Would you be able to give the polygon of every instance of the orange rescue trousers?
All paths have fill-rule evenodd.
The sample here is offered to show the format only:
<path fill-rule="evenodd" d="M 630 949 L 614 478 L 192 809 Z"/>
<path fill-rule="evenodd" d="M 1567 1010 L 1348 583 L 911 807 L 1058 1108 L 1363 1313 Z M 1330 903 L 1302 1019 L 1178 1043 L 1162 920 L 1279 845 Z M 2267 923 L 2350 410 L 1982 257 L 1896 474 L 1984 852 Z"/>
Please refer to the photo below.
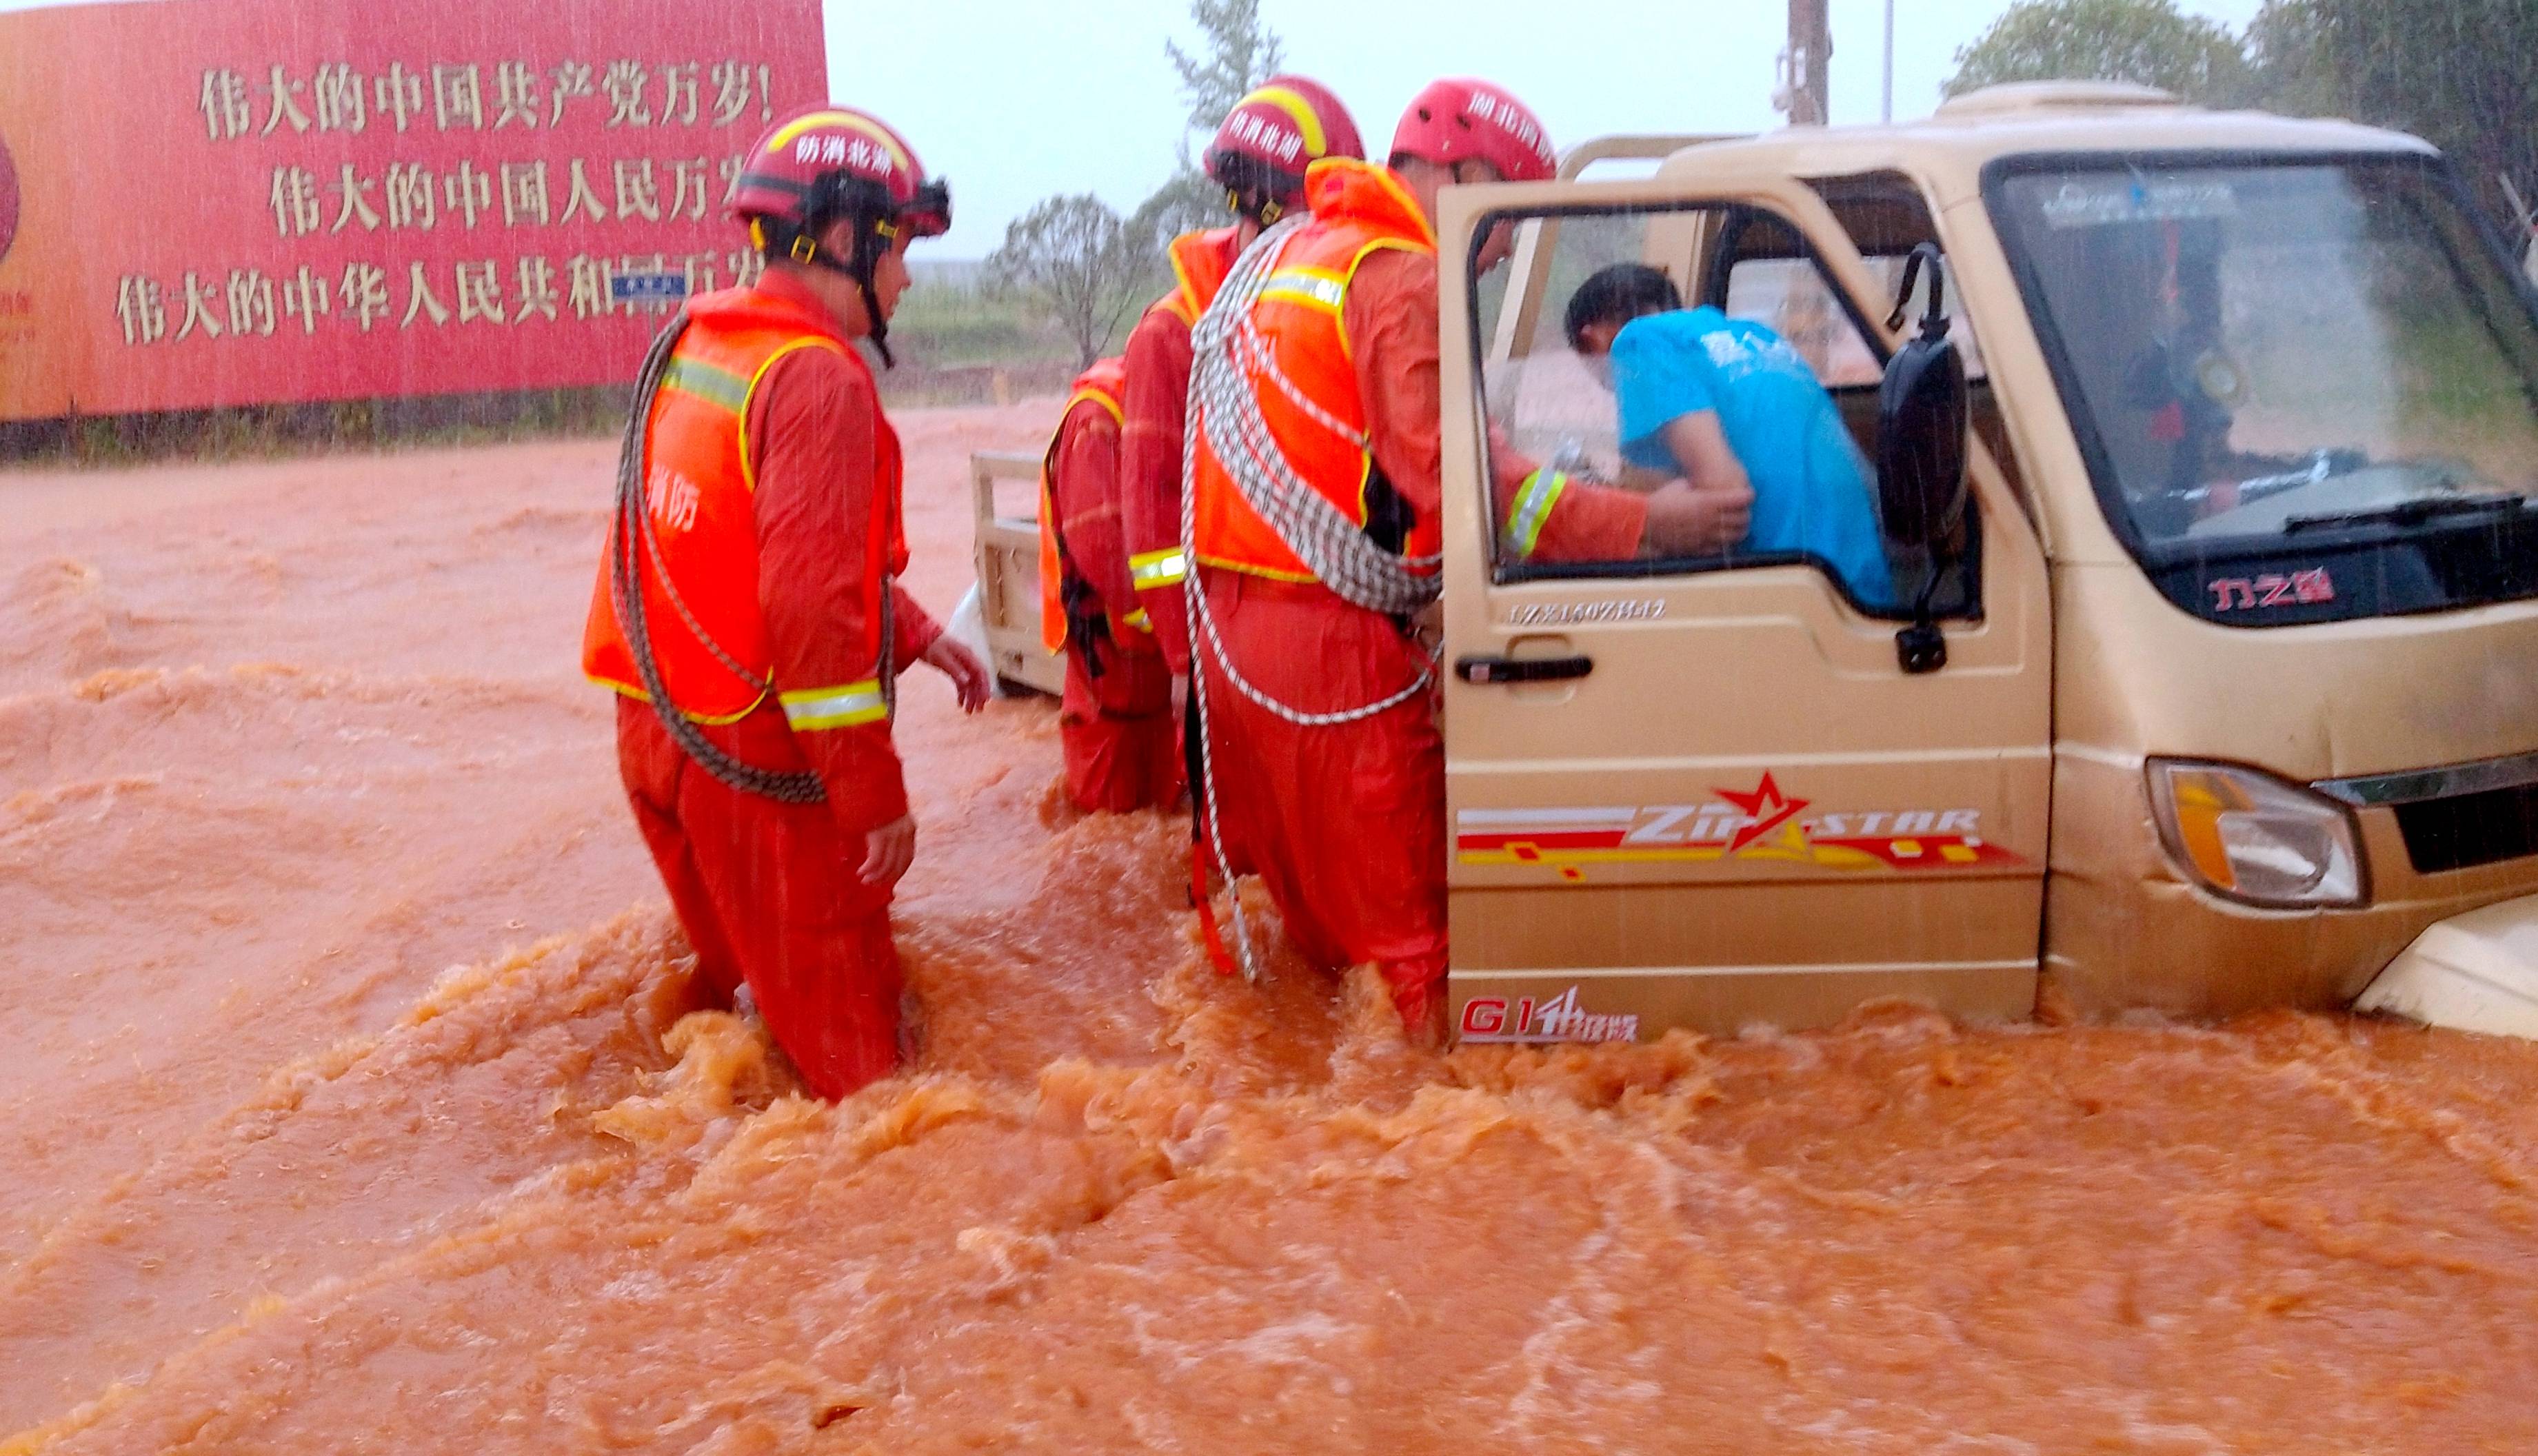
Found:
<path fill-rule="evenodd" d="M 1171 673 L 1161 653 L 1150 649 L 1124 649 L 1109 639 L 1087 643 L 1069 640 L 1060 717 L 1061 740 L 1069 799 L 1087 812 L 1122 812 L 1151 807 L 1169 809 L 1177 800 L 1182 788 L 1182 757 L 1178 728 L 1171 710 Z M 1094 676 L 1087 656 L 1097 653 L 1102 674 Z"/>
<path fill-rule="evenodd" d="M 728 788 L 687 758 L 645 703 L 620 697 L 618 724 L 620 769 L 638 825 L 693 948 L 708 994 L 723 1006 L 746 981 L 763 1019 L 813 1093 L 837 1099 L 894 1071 L 900 1057 L 901 974 L 889 918 L 892 888 L 864 886 L 857 873 L 866 853 L 862 835 L 839 827 L 829 804 L 789 805 Z M 704 729 L 715 742 L 745 761 L 779 768 L 795 758 L 782 714 L 770 704 L 731 725 Z"/>
<path fill-rule="evenodd" d="M 1443 749 L 1431 695 L 1423 693 L 1377 716 L 1340 726 L 1299 726 L 1253 702 L 1228 682 L 1213 656 L 1202 659 L 1219 810 L 1276 903 L 1290 939 L 1306 959 L 1328 968 L 1374 962 L 1414 1038 L 1441 1035 L 1446 957 Z M 1298 585 L 1232 571 L 1203 569 L 1204 589 L 1227 650 L 1245 678 L 1268 696 L 1308 713 L 1342 710 L 1383 698 L 1418 677 L 1425 655 L 1390 619 L 1348 604 L 1318 585 Z"/>

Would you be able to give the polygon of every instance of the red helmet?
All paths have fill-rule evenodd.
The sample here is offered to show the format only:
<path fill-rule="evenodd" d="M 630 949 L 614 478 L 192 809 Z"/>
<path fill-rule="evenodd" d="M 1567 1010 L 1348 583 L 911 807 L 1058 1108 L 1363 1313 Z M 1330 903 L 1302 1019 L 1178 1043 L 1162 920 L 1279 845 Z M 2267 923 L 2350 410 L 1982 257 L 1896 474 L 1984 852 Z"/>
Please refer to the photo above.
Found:
<path fill-rule="evenodd" d="M 887 228 L 906 229 L 918 236 L 938 236 L 950 229 L 951 205 L 948 184 L 925 176 L 920 163 L 902 137 L 879 119 L 851 108 L 818 105 L 795 113 L 768 130 L 750 151 L 727 206 L 733 217 L 801 226 L 811 219 L 864 211 Z"/>
<path fill-rule="evenodd" d="M 1348 110 L 1330 91 L 1306 77 L 1281 73 L 1242 98 L 1228 114 L 1204 154 L 1205 170 L 1211 178 L 1235 193 L 1257 192 L 1279 212 L 1302 202 L 1304 172 L 1313 162 L 1335 156 L 1364 160 L 1364 145 Z"/>
<path fill-rule="evenodd" d="M 1508 181 L 1545 181 L 1557 177 L 1558 160 L 1540 118 L 1505 90 L 1485 81 L 1446 78 L 1433 83 L 1416 98 L 1401 118 L 1391 149 L 1393 156 L 1408 155 L 1445 167 L 1469 159 L 1491 164 Z"/>

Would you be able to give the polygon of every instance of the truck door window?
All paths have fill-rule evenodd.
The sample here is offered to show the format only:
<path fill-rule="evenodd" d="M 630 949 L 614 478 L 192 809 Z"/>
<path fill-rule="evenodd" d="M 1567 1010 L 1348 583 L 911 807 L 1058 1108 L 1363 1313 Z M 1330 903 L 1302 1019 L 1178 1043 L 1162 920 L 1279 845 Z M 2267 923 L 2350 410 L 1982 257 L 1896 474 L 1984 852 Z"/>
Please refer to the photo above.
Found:
<path fill-rule="evenodd" d="M 1750 258 L 1737 261 L 1729 271 L 1724 310 L 1731 316 L 1755 319 L 1770 324 L 1802 355 L 1830 390 L 1877 389 L 1882 380 L 1883 363 L 1834 295 L 1830 284 L 1813 261 L 1801 258 Z M 1952 332 L 1972 382 L 1987 377 L 1979 347 L 1965 320 L 1962 294 L 1944 260 L 1941 266 Z M 1863 259 L 1885 298 L 1891 298 L 1902 280 L 1904 256 L 1867 254 Z"/>
<path fill-rule="evenodd" d="M 1483 370 L 1488 416 L 1500 442 L 1535 462 L 1559 461 L 1608 480 L 1618 478 L 1621 464 L 1613 396 L 1605 361 L 1580 354 L 1566 338 L 1565 311 L 1585 278 L 1609 265 L 1645 260 L 1647 215 L 1621 211 L 1547 219 L 1539 225 L 1538 285 L 1515 301 L 1521 312 L 1510 329 L 1502 323 L 1503 295 L 1518 285 L 1502 270 L 1483 279 L 1476 296 L 1482 306 L 1481 339 L 1512 336 L 1512 346 L 1506 358 L 1487 360 Z"/>
<path fill-rule="evenodd" d="M 1871 413 L 1883 365 L 1787 226 L 1746 207 L 1567 211 L 1542 218 L 1530 277 L 1509 279 L 1503 308 L 1524 309 L 1505 327 L 1494 316 L 1474 336 L 1484 393 L 1496 577 L 1656 575 L 1793 564 L 1812 565 L 1856 611 L 1898 616 L 1926 567 L 1886 544 L 1877 525 L 1868 458 L 1843 405 L 1863 401 Z M 1694 500 L 1739 475 L 1752 490 L 1749 531 L 1722 545 L 1715 510 Z M 1728 251 L 1759 218 L 1785 245 L 1741 259 Z M 1493 337 L 1504 352 L 1493 361 L 1482 343 Z"/>
<path fill-rule="evenodd" d="M 1767 216 L 1745 211 L 1729 221 L 1710 273 L 1712 291 L 1726 315 L 1766 323 L 1796 349 L 1831 394 L 1845 430 L 1863 455 L 1874 456 L 1877 405 L 1885 364 L 1818 262 L 1807 252 L 1794 231 Z M 1964 296 L 1944 258 L 1941 264 L 1952 336 L 1967 365 L 1977 431 L 1998 418 L 1979 349 L 1963 310 Z M 1900 598 L 1912 600 L 1932 567 L 1927 553 L 1889 544 L 1886 550 Z M 1972 612 L 1978 561 L 1961 561 L 1962 580 L 1942 584 L 1935 605 L 1943 617 Z M 1891 253 L 1864 253 L 1863 261 L 1880 289 L 1875 304 L 1892 298 L 1902 280 L 1904 256 Z M 1978 520 L 1978 506 L 1969 501 L 1969 526 Z M 1854 239 L 1874 246 L 1881 238 Z"/>

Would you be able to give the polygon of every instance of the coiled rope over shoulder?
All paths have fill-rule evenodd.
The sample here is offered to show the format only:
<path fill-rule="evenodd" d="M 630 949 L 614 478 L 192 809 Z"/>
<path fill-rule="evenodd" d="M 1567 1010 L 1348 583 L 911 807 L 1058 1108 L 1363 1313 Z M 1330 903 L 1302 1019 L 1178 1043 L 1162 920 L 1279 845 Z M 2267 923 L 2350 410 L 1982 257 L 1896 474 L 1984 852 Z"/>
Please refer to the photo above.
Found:
<path fill-rule="evenodd" d="M 1195 490 L 1198 443 L 1202 436 L 1244 499 L 1328 590 L 1359 608 L 1402 618 L 1433 604 L 1439 592 L 1438 557 L 1407 558 L 1385 550 L 1340 508 L 1300 477 L 1270 431 L 1253 379 L 1265 380 L 1316 425 L 1363 450 L 1368 438 L 1308 398 L 1285 373 L 1258 329 L 1253 310 L 1288 242 L 1308 218 L 1299 214 L 1266 231 L 1242 254 L 1192 330 L 1193 361 L 1183 439 L 1181 540 L 1185 559 L 1196 564 Z M 1340 726 L 1371 718 L 1429 693 L 1436 677 L 1433 657 L 1409 684 L 1378 700 L 1333 712 L 1308 712 L 1275 698 L 1239 673 L 1222 639 L 1199 573 L 1193 569 L 1184 585 L 1209 849 L 1219 877 L 1230 889 L 1234 881 L 1219 825 L 1212 737 L 1204 675 L 1212 664 L 1242 696 L 1288 722 L 1306 727 Z M 1257 962 L 1238 892 L 1231 895 L 1237 956 L 1246 978 L 1257 980 Z"/>
<path fill-rule="evenodd" d="M 1193 363 L 1185 442 L 1185 483 L 1199 431 L 1247 503 L 1329 590 L 1355 605 L 1385 615 L 1408 615 L 1423 609 L 1438 597 L 1437 557 L 1407 558 L 1379 546 L 1355 519 L 1299 476 L 1270 431 L 1253 379 L 1272 385 L 1305 417 L 1362 452 L 1368 437 L 1324 410 L 1286 375 L 1256 324 L 1255 307 L 1288 244 L 1305 219 L 1299 216 L 1268 231 L 1236 261 L 1214 300 L 1192 330 Z"/>
<path fill-rule="evenodd" d="M 652 648 L 637 556 L 648 557 L 652 573 L 687 629 L 727 670 L 763 695 L 774 692 L 774 684 L 742 665 L 708 634 L 684 601 L 663 561 L 646 496 L 644 462 L 651 409 L 676 345 L 689 323 L 684 311 L 668 323 L 650 345 L 636 381 L 621 447 L 609 557 L 613 608 L 653 712 L 682 751 L 719 782 L 740 791 L 793 805 L 825 802 L 826 790 L 815 772 L 768 770 L 745 762 L 720 749 L 672 701 Z M 884 576 L 881 595 L 882 682 L 886 704 L 895 712 L 892 653 L 895 634 L 891 581 Z"/>

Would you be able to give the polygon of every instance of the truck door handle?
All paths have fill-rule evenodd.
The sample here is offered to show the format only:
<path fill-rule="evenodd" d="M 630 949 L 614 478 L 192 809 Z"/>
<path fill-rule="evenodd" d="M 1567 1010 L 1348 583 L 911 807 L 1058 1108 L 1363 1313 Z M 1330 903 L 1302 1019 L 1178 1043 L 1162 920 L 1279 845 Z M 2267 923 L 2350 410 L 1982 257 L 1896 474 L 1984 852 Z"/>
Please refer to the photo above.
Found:
<path fill-rule="evenodd" d="M 1467 655 L 1457 659 L 1454 666 L 1455 675 L 1467 684 L 1486 685 L 1540 682 L 1583 678 L 1591 672 L 1594 662 L 1585 654 L 1537 658 L 1515 658 L 1497 656 Z"/>

